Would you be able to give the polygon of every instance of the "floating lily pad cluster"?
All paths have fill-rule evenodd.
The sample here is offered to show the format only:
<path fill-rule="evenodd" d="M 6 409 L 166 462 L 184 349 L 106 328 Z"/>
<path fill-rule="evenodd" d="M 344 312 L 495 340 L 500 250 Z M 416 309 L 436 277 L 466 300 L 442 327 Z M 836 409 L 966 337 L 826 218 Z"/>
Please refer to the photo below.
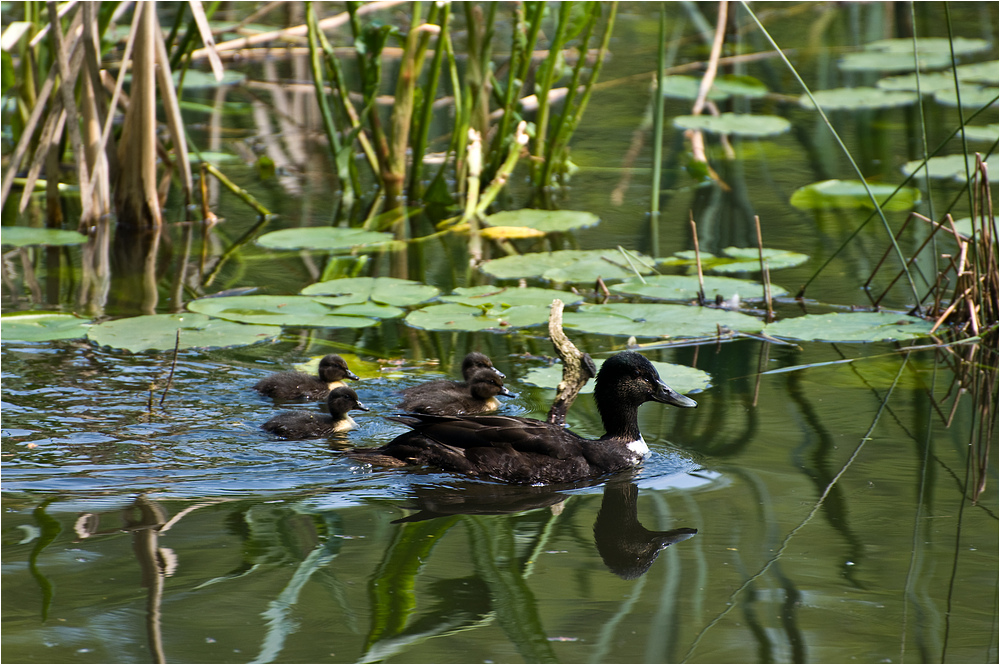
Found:
<path fill-rule="evenodd" d="M 407 324 L 421 329 L 458 331 L 505 330 L 547 324 L 551 302 L 558 298 L 568 305 L 580 302 L 582 298 L 571 293 L 557 290 L 531 287 L 521 288 L 508 288 L 493 286 L 456 288 L 452 295 L 442 297 L 445 303 L 431 305 L 411 312 L 406 318 Z"/>

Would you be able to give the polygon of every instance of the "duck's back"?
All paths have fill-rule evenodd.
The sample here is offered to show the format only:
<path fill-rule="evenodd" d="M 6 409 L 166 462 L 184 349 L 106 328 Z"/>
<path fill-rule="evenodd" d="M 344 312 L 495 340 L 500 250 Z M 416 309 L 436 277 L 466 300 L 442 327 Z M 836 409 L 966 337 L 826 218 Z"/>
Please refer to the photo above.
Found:
<path fill-rule="evenodd" d="M 610 445 L 586 440 L 563 428 L 536 420 L 501 415 L 468 417 L 409 415 L 392 418 L 414 429 L 396 438 L 378 452 L 408 463 L 429 465 L 477 477 L 490 477 L 513 483 L 528 484 L 571 482 L 623 469 L 633 465 L 635 461 L 624 457 Z"/>
<path fill-rule="evenodd" d="M 288 371 L 273 374 L 261 380 L 254 385 L 254 389 L 265 396 L 280 400 L 306 399 L 313 400 L 322 400 L 327 396 L 330 390 L 330 386 L 317 378 L 301 372 Z"/>

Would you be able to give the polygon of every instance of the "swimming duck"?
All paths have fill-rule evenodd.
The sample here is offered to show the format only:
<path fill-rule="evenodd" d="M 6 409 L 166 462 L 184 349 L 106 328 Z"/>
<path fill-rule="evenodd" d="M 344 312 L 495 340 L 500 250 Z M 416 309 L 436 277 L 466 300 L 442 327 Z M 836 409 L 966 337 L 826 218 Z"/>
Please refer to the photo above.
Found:
<path fill-rule="evenodd" d="M 287 371 L 273 374 L 259 381 L 253 388 L 265 396 L 281 401 L 298 399 L 319 400 L 326 398 L 331 390 L 344 385 L 343 379 L 358 380 L 358 376 L 349 370 L 346 361 L 337 354 L 329 354 L 321 359 L 317 376 L 311 376 L 302 372 Z"/>
<path fill-rule="evenodd" d="M 348 411 L 353 410 L 370 411 L 367 407 L 359 401 L 355 391 L 346 387 L 339 387 L 332 390 L 326 398 L 330 416 L 319 412 L 295 411 L 286 411 L 272 418 L 260 427 L 265 430 L 285 439 L 299 439 L 325 437 L 334 433 L 345 432 L 358 427 L 357 423 L 348 415 Z"/>
<path fill-rule="evenodd" d="M 426 395 L 437 395 L 442 389 L 450 388 L 462 391 L 466 389 L 472 373 L 478 370 L 489 370 L 496 374 L 500 379 L 506 379 L 505 375 L 495 368 L 490 358 L 483 353 L 474 351 L 466 355 L 462 363 L 461 370 L 464 381 L 460 382 L 443 379 L 435 380 L 407 388 L 400 391 L 404 397 L 404 401 L 422 399 Z"/>
<path fill-rule="evenodd" d="M 383 464 L 426 464 L 476 477 L 491 478 L 511 483 L 536 485 L 577 481 L 619 471 L 639 464 L 649 451 L 638 428 L 637 407 L 650 400 L 681 407 L 696 407 L 696 402 L 674 391 L 664 384 L 650 361 L 636 352 L 626 351 L 611 357 L 603 365 L 597 377 L 594 397 L 607 433 L 598 440 L 585 439 L 559 426 L 528 418 L 498 415 L 471 415 L 449 416 L 409 414 L 391 418 L 414 429 L 380 448 L 354 451 L 352 456 Z"/>
<path fill-rule="evenodd" d="M 471 372 L 466 383 L 446 381 L 436 381 L 431 383 L 441 385 L 433 390 L 423 390 L 406 393 L 399 407 L 407 411 L 426 414 L 447 415 L 478 414 L 497 410 L 500 405 L 496 395 L 514 396 L 505 386 L 503 380 L 494 369 L 478 368 Z M 422 384 L 419 388 L 425 388 L 431 384 Z"/>

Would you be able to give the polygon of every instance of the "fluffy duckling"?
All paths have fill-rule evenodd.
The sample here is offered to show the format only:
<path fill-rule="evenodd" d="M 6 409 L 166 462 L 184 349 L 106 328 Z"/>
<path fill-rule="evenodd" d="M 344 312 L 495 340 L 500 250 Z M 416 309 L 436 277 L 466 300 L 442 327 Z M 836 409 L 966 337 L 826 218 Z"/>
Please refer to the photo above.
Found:
<path fill-rule="evenodd" d="M 318 412 L 296 411 L 286 411 L 272 418 L 260 427 L 265 430 L 283 438 L 292 440 L 323 437 L 357 428 L 357 423 L 347 414 L 351 410 L 369 411 L 368 407 L 361 403 L 353 390 L 343 386 L 331 390 L 327 398 L 329 415 Z"/>
<path fill-rule="evenodd" d="M 479 370 L 489 370 L 501 379 L 506 379 L 505 375 L 495 368 L 490 358 L 481 352 L 470 352 L 463 360 L 461 370 L 464 381 L 458 382 L 445 379 L 440 379 L 424 383 L 404 389 L 400 391 L 404 398 L 404 404 L 409 400 L 423 400 L 431 396 L 436 395 L 443 389 L 465 391 L 473 373 Z"/>
<path fill-rule="evenodd" d="M 431 382 L 440 385 L 436 390 L 423 390 L 404 394 L 404 398 L 399 407 L 409 412 L 442 415 L 455 415 L 484 413 L 497 410 L 500 405 L 496 395 L 513 396 L 511 392 L 504 387 L 504 381 L 494 369 L 479 368 L 472 371 L 466 383 L 443 381 Z M 423 388 L 432 384 L 424 384 L 418 387 Z"/>
<path fill-rule="evenodd" d="M 627 351 L 608 358 L 597 376 L 594 397 L 607 433 L 598 440 L 585 439 L 560 426 L 527 418 L 499 415 L 469 415 L 449 416 L 410 414 L 391 418 L 412 428 L 381 448 L 353 451 L 355 458 L 383 464 L 424 464 L 476 477 L 491 478 L 511 483 L 538 485 L 578 481 L 620 471 L 638 465 L 649 451 L 638 428 L 638 406 L 650 400 L 681 407 L 696 407 L 696 402 L 675 392 L 663 383 L 652 364 L 638 353 Z"/>
<path fill-rule="evenodd" d="M 327 397 L 330 391 L 338 387 L 344 386 L 343 379 L 358 380 L 358 376 L 349 370 L 346 362 L 341 356 L 334 354 L 327 354 L 320 362 L 317 376 L 311 376 L 302 372 L 288 371 L 273 374 L 259 381 L 253 388 L 263 395 L 279 401 L 295 400 L 296 399 L 321 400 Z"/>

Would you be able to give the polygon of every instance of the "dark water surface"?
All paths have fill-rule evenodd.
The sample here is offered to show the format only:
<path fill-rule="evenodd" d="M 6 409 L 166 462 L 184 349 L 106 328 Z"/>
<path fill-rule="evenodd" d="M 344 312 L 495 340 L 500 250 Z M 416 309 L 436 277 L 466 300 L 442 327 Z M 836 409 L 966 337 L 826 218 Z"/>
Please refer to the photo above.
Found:
<path fill-rule="evenodd" d="M 404 429 L 382 418 L 395 412 L 396 391 L 431 377 L 454 376 L 463 354 L 476 348 L 490 355 L 518 397 L 506 400 L 501 412 L 543 418 L 553 395 L 519 380 L 553 354 L 543 327 L 496 333 L 432 333 L 390 319 L 372 329 L 289 331 L 276 343 L 232 349 L 179 351 L 168 390 L 172 352 L 131 354 L 78 340 L 38 343 L 4 340 L 2 347 L 3 661 L 12 662 L 997 662 L 997 462 L 976 460 L 982 442 L 977 398 L 955 387 L 958 350 L 901 352 L 897 343 L 771 345 L 754 339 L 644 352 L 649 358 L 700 368 L 713 377 L 693 410 L 643 405 L 639 423 L 653 456 L 634 472 L 589 485 L 549 488 L 510 487 L 426 470 L 372 469 L 345 457 L 345 448 L 383 444 Z M 648 100 L 649 73 L 655 65 L 656 11 L 625 3 L 615 35 L 619 45 L 601 80 L 620 82 L 596 93 L 572 145 L 579 170 L 559 204 L 600 214 L 603 223 L 566 241 L 584 248 L 624 247 L 664 255 L 689 248 L 688 210 L 698 219 L 703 251 L 754 245 L 753 214 L 761 215 L 766 246 L 810 254 L 809 263 L 772 274 L 772 280 L 794 291 L 868 213 L 798 211 L 787 204 L 792 190 L 824 177 L 852 177 L 809 111 L 773 100 L 769 112 L 789 117 L 796 130 L 773 139 L 736 141 L 738 159 L 723 170 L 731 190 L 696 185 L 683 171 L 684 149 L 674 129 L 669 136 L 660 246 L 650 247 L 648 228 L 650 150 L 642 151 L 619 205 L 609 197 L 622 178 L 621 161 Z M 372 411 L 353 415 L 361 428 L 329 441 L 280 442 L 258 428 L 279 408 L 250 389 L 259 378 L 328 352 L 341 352 L 361 379 L 352 385 Z M 900 164 L 913 158 L 913 114 L 899 109 L 834 118 L 868 177 L 898 183 Z M 329 163 L 313 156 L 281 181 L 258 182 L 240 165 L 247 187 L 283 214 L 268 229 L 330 222 Z M 781 303 L 782 317 L 869 303 L 860 288 L 885 248 L 885 232 L 871 225 L 820 277 L 806 304 Z M 245 286 L 292 294 L 318 278 L 312 269 L 325 259 L 246 247 L 207 292 Z M 806 48 L 813 33 L 850 47 L 885 35 L 844 36 L 885 16 L 874 4 L 811 8 L 774 25 L 790 47 Z M 421 279 L 445 289 L 466 283 L 461 240 L 427 247 Z M 966 37 L 996 36 L 996 5 L 952 2 Z M 237 201 L 221 196 L 215 252 L 255 223 Z M 802 53 L 796 64 L 819 87 L 846 85 L 831 53 Z M 587 437 L 604 433 L 591 397 L 583 395 L 570 411 L 569 426 Z M 785 94 L 799 94 L 776 61 L 745 70 Z M 576 343 L 599 358 L 624 347 L 626 338 L 570 334 Z M 4 284 L 3 311 L 31 309 L 35 302 Z M 955 110 L 935 107 L 933 131 L 947 135 Z M 958 186 L 937 182 L 923 197 L 953 198 Z M 264 129 L 240 126 L 234 142 L 259 140 Z M 897 286 L 886 302 L 905 312 L 908 292 Z M 259 99 L 264 93 L 232 89 L 231 100 Z M 690 102 L 667 100 L 671 114 L 687 113 Z M 900 240 L 912 252 L 923 237 L 913 231 Z M 204 117 L 192 112 L 191 132 L 203 131 Z M 766 48 L 747 36 L 747 50 Z"/>

